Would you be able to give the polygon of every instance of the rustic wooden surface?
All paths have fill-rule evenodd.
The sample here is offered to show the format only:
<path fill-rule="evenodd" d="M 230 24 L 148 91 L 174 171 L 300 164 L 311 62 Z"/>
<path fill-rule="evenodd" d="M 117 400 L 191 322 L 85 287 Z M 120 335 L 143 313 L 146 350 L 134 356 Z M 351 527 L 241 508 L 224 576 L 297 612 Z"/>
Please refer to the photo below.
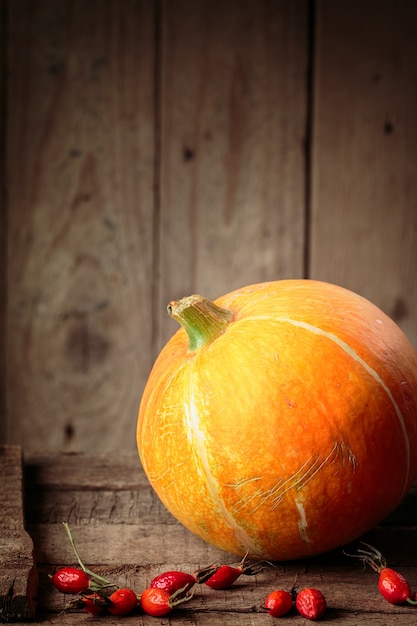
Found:
<path fill-rule="evenodd" d="M 417 3 L 406 0 L 395 2 L 388 0 L 348 1 L 318 0 L 316 14 L 314 104 L 314 132 L 312 144 L 312 186 L 310 275 L 315 278 L 340 283 L 372 300 L 398 323 L 417 348 L 417 174 L 417 129 L 416 118 L 417 96 Z"/>
<path fill-rule="evenodd" d="M 79 450 L 134 448 L 132 428 L 144 384 L 155 354 L 176 327 L 166 314 L 167 301 L 199 289 L 211 298 L 249 281 L 303 275 L 304 167 L 302 144 L 306 118 L 305 77 L 307 61 L 306 2 L 279 1 L 273 8 L 267 0 L 246 3 L 179 0 L 172 2 L 128 2 L 18 0 L 6 3 L 8 116 L 5 157 L 7 171 L 8 237 L 7 285 L 11 285 L 7 307 L 7 440 L 32 448 Z M 109 424 L 116 413 L 124 426 L 115 432 Z"/>
<path fill-rule="evenodd" d="M 172 328 L 163 323 L 167 300 L 197 292 L 213 299 L 235 288 L 262 280 L 302 276 L 304 271 L 304 194 L 305 168 L 303 146 L 306 126 L 307 104 L 305 95 L 308 58 L 308 19 L 307 2 L 280 1 L 273 3 L 263 0 L 254 2 L 198 0 L 179 0 L 163 4 L 161 39 L 161 98 L 160 279 L 159 284 L 160 346 L 166 341 Z"/>
<path fill-rule="evenodd" d="M 110 429 L 108 415 L 122 415 L 128 424 L 137 411 L 141 386 L 152 364 L 153 217 L 154 153 L 154 2 L 82 0 L 60 2 L 19 0 L 7 4 L 8 60 L 8 109 L 6 147 L 8 220 L 7 305 L 7 414 L 9 442 L 27 442 L 27 447 L 69 449 L 135 447 L 131 431 Z"/>
<path fill-rule="evenodd" d="M 33 453 L 25 458 L 24 470 L 26 487 L 25 500 L 27 529 L 33 539 L 40 580 L 38 622 L 67 625 L 99 623 L 97 619 L 83 613 L 64 595 L 54 590 L 47 576 L 60 566 L 77 564 L 62 523 L 68 522 L 81 557 L 87 566 L 120 585 L 131 585 L 138 593 L 145 588 L 154 575 L 173 568 L 191 572 L 214 562 L 236 563 L 236 558 L 205 544 L 176 522 L 161 504 L 147 482 L 135 454 L 93 456 L 67 453 L 50 455 Z M 377 575 L 338 550 L 317 558 L 295 562 L 274 564 L 255 577 L 243 577 L 228 591 L 215 591 L 200 585 L 191 602 L 168 617 L 157 619 L 140 614 L 126 618 L 104 617 L 103 624 L 167 624 L 209 626 L 231 625 L 254 626 L 270 623 L 271 618 L 263 612 L 261 607 L 267 594 L 275 588 L 291 588 L 296 576 L 300 586 L 318 586 L 328 598 L 329 609 L 323 622 L 351 626 L 371 623 L 375 626 L 416 624 L 416 607 L 391 605 L 382 599 L 377 590 Z M 406 575 L 413 589 L 417 589 L 417 492 L 414 488 L 399 508 L 383 523 L 365 537 L 384 552 L 390 563 Z M 309 623 L 294 613 L 279 622 L 301 625 Z M 355 550 L 356 543 L 348 548 Z"/>
<path fill-rule="evenodd" d="M 417 348 L 417 200 L 416 53 L 417 3 L 406 0 L 274 0 L 107 0 L 0 0 L 1 182 L 1 231 L 0 308 L 0 409 L 4 408 L 0 439 L 31 449 L 82 451 L 134 450 L 134 426 L 139 401 L 150 367 L 164 341 L 178 327 L 164 312 L 169 300 L 196 291 L 211 297 L 255 281 L 304 276 L 334 281 L 364 294 L 396 319 Z"/>
<path fill-rule="evenodd" d="M 35 616 L 38 581 L 38 576 L 33 552 L 34 548 L 32 540 L 26 531 L 24 525 L 23 498 L 24 500 L 23 484 L 22 449 L 17 446 L 0 446 L 0 475 L 1 479 L 0 494 L 0 622 L 19 619 L 30 619 Z"/>
<path fill-rule="evenodd" d="M 7 361 L 6 344 L 7 326 L 6 322 L 7 316 L 7 304 L 6 300 L 7 288 L 7 243 L 8 239 L 7 220 L 6 186 L 3 182 L 4 142 L 6 134 L 6 77 L 4 72 L 0 72 L 0 157 L 1 161 L 0 170 L 0 417 L 0 444 L 5 442 L 7 438 L 7 420 L 6 397 L 7 393 L 6 368 Z M 0 1 L 0 43 L 0 67 L 4 67 L 6 63 L 6 23 L 2 16 L 2 6 Z"/>

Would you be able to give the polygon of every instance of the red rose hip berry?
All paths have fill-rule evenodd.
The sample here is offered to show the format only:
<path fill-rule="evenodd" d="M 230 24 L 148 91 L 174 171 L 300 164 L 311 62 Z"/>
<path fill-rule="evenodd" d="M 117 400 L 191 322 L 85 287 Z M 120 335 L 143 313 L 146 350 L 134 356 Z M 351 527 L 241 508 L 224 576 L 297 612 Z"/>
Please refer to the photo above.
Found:
<path fill-rule="evenodd" d="M 297 594 L 295 603 L 298 612 L 307 619 L 316 620 L 323 616 L 326 610 L 327 606 L 326 600 L 323 594 L 320 590 L 313 588 L 305 588 Z"/>
<path fill-rule="evenodd" d="M 82 600 L 84 611 L 93 615 L 101 615 L 105 613 L 109 603 L 106 598 L 97 593 L 91 593 L 93 594 L 83 596 L 81 602 Z"/>
<path fill-rule="evenodd" d="M 171 595 L 181 590 L 184 595 L 190 591 L 194 586 L 196 582 L 196 579 L 194 575 L 175 570 L 171 570 L 162 573 L 154 577 L 148 587 L 162 589 Z"/>
<path fill-rule="evenodd" d="M 364 563 L 368 565 L 379 575 L 378 580 L 378 589 L 383 598 L 392 604 L 396 605 L 406 603 L 406 602 L 413 605 L 417 603 L 411 597 L 411 589 L 409 583 L 402 574 L 388 566 L 385 558 L 381 552 L 374 547 L 364 542 L 361 542 L 367 549 L 358 549 L 358 555 L 352 555 L 361 559 Z"/>
<path fill-rule="evenodd" d="M 291 611 L 293 604 L 292 595 L 288 591 L 282 590 L 275 590 L 268 595 L 263 606 L 272 617 L 279 617 L 283 616 L 287 614 Z"/>
<path fill-rule="evenodd" d="M 111 614 L 120 616 L 125 615 L 131 614 L 138 604 L 138 597 L 132 589 L 128 588 L 120 588 L 115 591 L 109 596 L 110 604 L 108 610 Z"/>
<path fill-rule="evenodd" d="M 168 615 L 173 609 L 192 598 L 192 590 L 187 592 L 187 584 L 185 587 L 178 589 L 174 593 L 170 594 L 166 589 L 158 587 L 149 587 L 142 592 L 140 599 L 140 605 L 143 611 L 147 614 L 156 617 L 160 617 Z"/>
<path fill-rule="evenodd" d="M 164 589 L 157 587 L 149 587 L 142 592 L 140 602 L 142 610 L 149 615 L 156 617 L 161 617 L 167 615 L 172 611 L 172 607 L 170 603 L 170 594 Z"/>
<path fill-rule="evenodd" d="M 90 578 L 84 571 L 73 567 L 66 566 L 56 571 L 51 577 L 52 582 L 56 589 L 64 593 L 76 594 L 89 588 Z"/>
<path fill-rule="evenodd" d="M 388 567 L 386 567 L 379 573 L 378 588 L 382 596 L 389 602 L 393 604 L 402 604 L 410 601 L 411 595 L 411 589 L 406 579 L 398 572 Z"/>
<path fill-rule="evenodd" d="M 247 556 L 245 555 L 241 562 L 236 567 L 228 565 L 224 565 L 214 568 L 214 573 L 210 576 L 208 578 L 204 576 L 204 583 L 212 589 L 223 590 L 231 587 L 242 574 L 250 576 L 254 576 L 263 570 L 264 566 L 263 562 L 259 562 L 251 563 L 247 561 Z M 203 572 L 209 572 L 210 568 L 201 571 Z M 197 576 L 198 581 L 200 582 L 199 576 Z"/>

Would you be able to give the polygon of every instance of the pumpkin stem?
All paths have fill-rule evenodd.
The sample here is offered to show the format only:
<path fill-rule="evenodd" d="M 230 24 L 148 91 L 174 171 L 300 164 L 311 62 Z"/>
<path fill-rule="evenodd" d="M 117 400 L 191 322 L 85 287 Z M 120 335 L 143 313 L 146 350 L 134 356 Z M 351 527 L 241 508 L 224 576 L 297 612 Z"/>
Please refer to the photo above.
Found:
<path fill-rule="evenodd" d="M 168 304 L 167 309 L 169 315 L 183 326 L 187 333 L 189 338 L 189 350 L 194 351 L 210 343 L 224 332 L 233 317 L 233 312 L 220 307 L 211 301 L 198 295 L 193 295 L 183 298 L 177 301 L 173 301 Z"/>

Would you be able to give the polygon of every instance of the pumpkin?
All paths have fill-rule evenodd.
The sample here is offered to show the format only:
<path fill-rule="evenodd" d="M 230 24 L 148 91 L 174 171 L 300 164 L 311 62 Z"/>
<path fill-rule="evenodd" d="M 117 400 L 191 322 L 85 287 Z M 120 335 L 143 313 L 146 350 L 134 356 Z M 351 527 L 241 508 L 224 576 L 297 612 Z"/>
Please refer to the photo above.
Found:
<path fill-rule="evenodd" d="M 212 302 L 196 295 L 169 304 L 168 313 L 182 325 L 159 353 L 144 390 L 138 415 L 137 440 L 141 462 L 150 483 L 168 510 L 188 529 L 207 542 L 232 554 L 277 560 L 305 558 L 337 548 L 363 535 L 392 511 L 405 496 L 417 476 L 417 354 L 400 328 L 370 301 L 342 287 L 311 280 L 284 280 L 252 285 L 234 291 Z"/>

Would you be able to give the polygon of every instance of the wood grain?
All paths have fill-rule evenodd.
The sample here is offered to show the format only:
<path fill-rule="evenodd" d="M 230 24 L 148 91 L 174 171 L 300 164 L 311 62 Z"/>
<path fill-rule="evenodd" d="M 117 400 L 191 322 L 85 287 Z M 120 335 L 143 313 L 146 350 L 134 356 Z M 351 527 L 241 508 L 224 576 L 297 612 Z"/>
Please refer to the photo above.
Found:
<path fill-rule="evenodd" d="M 417 348 L 417 178 L 416 174 L 417 148 L 416 104 L 417 100 L 417 4 L 406 1 L 336 2 L 332 0 L 318 0 L 317 5 L 317 19 L 315 57 L 311 253 L 311 277 L 339 283 L 360 293 L 373 301 L 398 322 Z"/>
<path fill-rule="evenodd" d="M 0 476 L 1 480 L 0 493 L 0 622 L 29 621 L 35 617 L 37 605 L 38 574 L 34 557 L 34 548 L 32 540 L 25 529 L 23 506 L 23 482 L 22 449 L 17 446 L 0 446 Z"/>
<path fill-rule="evenodd" d="M 6 396 L 7 392 L 6 385 L 6 340 L 7 298 L 7 194 L 5 182 L 5 142 L 4 140 L 6 132 L 6 81 L 5 72 L 1 70 L 0 75 L 0 443 L 6 442 Z M 0 67 L 5 67 L 6 63 L 6 25 L 4 15 L 4 1 L 0 0 Z"/>
<path fill-rule="evenodd" d="M 153 242 L 154 92 L 154 3 L 147 1 L 65 1 L 60 2 L 19 0 L 8 4 L 8 109 L 6 151 L 8 198 L 7 418 L 9 442 L 23 442 L 25 448 L 64 449 L 69 450 L 135 448 L 134 427 L 141 391 L 151 363 Z"/>
<path fill-rule="evenodd" d="M 136 414 L 142 391 L 156 353 L 178 326 L 165 313 L 167 302 L 195 291 L 212 298 L 250 282 L 301 276 L 309 263 L 309 276 L 344 285 L 368 297 L 396 320 L 417 348 L 417 191 L 416 52 L 417 4 L 403 0 L 361 2 L 268 0 L 145 0 L 105 1 L 2 0 L 0 13 L 2 120 L 1 229 L 0 312 L 0 369 L 0 439 L 32 449 L 79 451 L 134 449 Z M 312 16 L 316 26 L 312 42 Z"/>
<path fill-rule="evenodd" d="M 231 611 L 226 609 L 220 611 L 208 610 L 204 608 L 199 610 L 182 609 L 177 611 L 172 618 L 162 618 L 165 620 L 156 622 L 156 618 L 140 614 L 128 617 L 123 617 L 123 624 L 141 626 L 155 626 L 155 624 L 169 624 L 173 623 L 178 626 L 265 626 L 265 621 L 271 619 L 262 612 L 256 613 L 256 609 L 242 610 L 235 609 Z M 403 612 L 389 616 L 389 622 L 387 622 L 387 616 L 382 613 L 371 612 L 363 615 L 351 614 L 341 611 L 328 613 L 328 617 L 320 620 L 319 624 L 332 624 L 336 622 L 345 626 L 368 626 L 371 622 L 373 626 L 400 626 L 415 626 L 415 616 L 410 609 L 407 615 Z M 91 626 L 91 617 L 80 613 L 74 616 L 74 612 L 61 613 L 57 616 L 48 616 L 48 624 L 58 624 L 64 626 L 74 626 L 75 623 L 83 626 L 87 624 Z M 280 618 L 280 624 L 296 626 L 303 626 L 309 622 L 302 618 L 298 618 L 294 613 L 287 617 Z M 121 622 L 120 618 L 110 618 L 106 617 L 106 626 L 120 626 Z"/>
<path fill-rule="evenodd" d="M 134 454 L 127 454 L 123 460 L 118 455 L 32 454 L 25 463 L 27 524 L 34 541 L 40 576 L 40 618 L 59 624 L 84 623 L 88 616 L 84 616 L 69 599 L 53 589 L 47 575 L 60 565 L 77 563 L 61 522 L 68 521 L 79 552 L 89 567 L 119 585 L 128 585 L 140 592 L 156 574 L 169 569 L 180 569 L 189 573 L 213 562 L 235 564 L 235 558 L 203 542 L 185 529 L 168 513 L 152 491 Z M 229 590 L 219 592 L 198 585 L 194 598 L 172 618 L 180 626 L 188 624 L 215 625 L 239 624 L 258 626 L 268 619 L 261 607 L 267 594 L 275 588 L 291 588 L 296 577 L 300 586 L 316 586 L 323 590 L 328 600 L 329 609 L 323 623 L 336 623 L 346 626 L 357 624 L 412 624 L 415 619 L 415 607 L 390 605 L 380 597 L 376 587 L 377 577 L 373 571 L 364 569 L 357 561 L 337 550 L 313 559 L 273 564 L 255 577 L 243 577 Z M 408 579 L 413 589 L 417 586 L 417 556 L 415 494 L 415 490 L 403 501 L 401 521 L 391 516 L 364 538 L 382 550 L 391 564 L 399 569 Z M 153 619 L 140 614 L 122 619 L 128 623 L 151 624 Z M 282 620 L 284 624 L 302 623 L 294 614 Z M 106 624 L 120 624 L 115 618 L 106 618 Z M 346 549 L 353 552 L 358 544 L 354 544 Z"/>
<path fill-rule="evenodd" d="M 162 27 L 161 150 L 160 281 L 158 285 L 160 317 L 159 348 L 177 327 L 166 318 L 165 309 L 169 301 L 196 292 L 212 299 L 251 282 L 302 276 L 304 256 L 304 204 L 305 178 L 303 145 L 306 125 L 307 2 L 251 0 L 244 2 L 178 0 L 164 3 Z"/>

